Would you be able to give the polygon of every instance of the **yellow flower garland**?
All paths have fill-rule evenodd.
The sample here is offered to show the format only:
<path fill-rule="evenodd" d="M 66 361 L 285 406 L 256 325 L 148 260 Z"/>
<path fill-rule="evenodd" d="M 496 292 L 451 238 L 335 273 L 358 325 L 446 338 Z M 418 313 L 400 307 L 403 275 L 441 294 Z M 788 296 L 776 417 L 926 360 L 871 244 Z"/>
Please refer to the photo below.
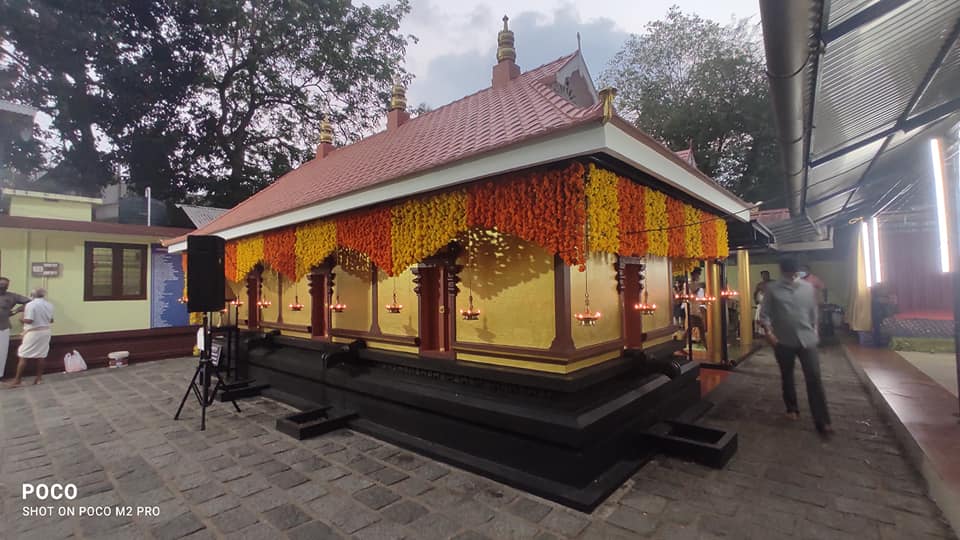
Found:
<path fill-rule="evenodd" d="M 666 229 L 669 225 L 669 219 L 667 213 L 667 196 L 659 191 L 644 187 L 644 203 L 646 214 L 645 226 L 648 231 L 648 254 L 656 256 L 668 256 L 668 233 Z"/>
<path fill-rule="evenodd" d="M 263 246 L 264 244 L 262 235 L 256 235 L 243 238 L 237 241 L 237 279 L 233 281 L 241 281 L 255 266 L 263 261 Z"/>
<path fill-rule="evenodd" d="M 336 225 L 334 220 L 317 220 L 299 225 L 296 230 L 295 256 L 296 260 L 296 276 L 297 280 L 308 273 L 314 266 L 318 265 L 336 249 Z"/>
<path fill-rule="evenodd" d="M 717 250 L 718 258 L 725 259 L 729 256 L 729 243 L 728 230 L 726 221 L 722 219 L 719 219 L 715 221 L 717 229 Z"/>
<path fill-rule="evenodd" d="M 467 229 L 467 195 L 464 189 L 429 197 L 410 200 L 395 205 L 391 210 L 391 239 L 393 275 L 398 275 L 410 266 L 435 253 Z"/>
<path fill-rule="evenodd" d="M 619 232 L 619 209 L 618 176 L 613 172 L 598 168 L 593 164 L 589 164 L 588 181 L 585 187 L 585 191 L 587 199 L 587 211 L 588 243 L 591 251 L 613 253 L 619 252 L 620 245 Z"/>
<path fill-rule="evenodd" d="M 698 259 L 703 258 L 703 250 L 701 230 L 702 222 L 706 216 L 698 209 L 690 205 L 684 204 L 684 223 L 688 225 L 684 229 L 686 259 Z"/>

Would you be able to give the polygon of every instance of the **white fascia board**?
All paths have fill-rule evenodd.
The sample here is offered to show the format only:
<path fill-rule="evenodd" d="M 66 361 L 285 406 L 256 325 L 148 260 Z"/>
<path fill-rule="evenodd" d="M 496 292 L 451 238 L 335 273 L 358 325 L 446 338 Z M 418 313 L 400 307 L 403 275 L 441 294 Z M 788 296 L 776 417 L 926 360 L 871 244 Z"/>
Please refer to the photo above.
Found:
<path fill-rule="evenodd" d="M 608 123 L 604 125 L 605 143 L 611 155 L 655 177 L 664 183 L 682 191 L 694 198 L 703 201 L 742 222 L 748 222 L 750 218 L 749 210 L 753 207 L 740 200 L 718 185 L 712 182 L 707 182 L 612 123 Z"/>
<path fill-rule="evenodd" d="M 367 189 L 214 233 L 228 240 L 329 216 L 364 207 L 417 194 L 448 188 L 487 177 L 579 156 L 603 151 L 604 128 L 597 124 L 591 124 L 586 127 L 545 139 L 435 169 L 416 176 L 377 185 Z M 168 251 L 174 253 L 186 250 L 186 241 L 168 245 Z"/>

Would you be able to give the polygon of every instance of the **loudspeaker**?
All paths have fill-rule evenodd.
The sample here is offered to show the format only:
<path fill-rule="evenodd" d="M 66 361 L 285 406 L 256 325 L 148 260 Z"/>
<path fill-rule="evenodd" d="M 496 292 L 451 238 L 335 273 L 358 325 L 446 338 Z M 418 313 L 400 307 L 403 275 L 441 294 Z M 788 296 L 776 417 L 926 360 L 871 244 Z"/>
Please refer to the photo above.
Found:
<path fill-rule="evenodd" d="M 224 295 L 225 287 L 224 264 L 224 239 L 217 236 L 187 236 L 187 292 L 188 300 L 187 304 L 189 312 L 213 312 L 222 310 L 225 305 Z"/>

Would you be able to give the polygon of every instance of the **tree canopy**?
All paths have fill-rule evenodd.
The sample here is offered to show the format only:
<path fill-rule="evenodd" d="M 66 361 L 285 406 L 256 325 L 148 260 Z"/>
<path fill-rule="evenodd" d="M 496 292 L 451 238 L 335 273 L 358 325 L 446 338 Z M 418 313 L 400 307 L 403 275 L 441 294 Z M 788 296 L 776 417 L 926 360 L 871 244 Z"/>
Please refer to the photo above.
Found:
<path fill-rule="evenodd" d="M 137 3 L 118 0 L 0 0 L 0 69 L 18 71 L 16 83 L 0 91 L 0 95 L 33 105 L 53 118 L 49 130 L 30 142 L 18 141 L 0 159 L 28 172 L 56 163 L 66 188 L 91 194 L 121 178 L 140 193 L 149 185 L 155 197 L 173 200 L 196 200 L 231 207 L 313 155 L 323 114 L 328 115 L 341 141 L 354 140 L 381 122 L 394 80 L 410 80 L 401 63 L 411 37 L 399 33 L 400 20 L 410 11 L 408 0 L 373 8 L 343 0 L 145 0 Z"/>
<path fill-rule="evenodd" d="M 686 149 L 692 144 L 698 167 L 725 187 L 750 200 L 779 198 L 782 193 L 782 173 L 767 86 L 762 45 L 757 30 L 746 20 L 736 21 L 724 26 L 681 11 L 674 5 L 664 19 L 649 23 L 644 34 L 633 35 L 611 61 L 601 78 L 603 83 L 618 87 L 617 110 L 644 130 L 665 143 L 674 150 Z"/>

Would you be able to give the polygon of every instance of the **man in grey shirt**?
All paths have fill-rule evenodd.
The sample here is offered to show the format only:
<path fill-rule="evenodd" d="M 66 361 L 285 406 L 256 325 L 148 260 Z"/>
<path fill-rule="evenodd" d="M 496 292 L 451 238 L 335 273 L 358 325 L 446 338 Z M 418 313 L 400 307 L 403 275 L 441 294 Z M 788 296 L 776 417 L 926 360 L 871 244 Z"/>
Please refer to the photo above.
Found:
<path fill-rule="evenodd" d="M 31 299 L 15 293 L 8 292 L 9 283 L 9 279 L 5 277 L 0 277 L 0 378 L 2 378 L 5 368 L 8 353 L 10 332 L 11 331 L 10 316 L 16 313 L 14 307 L 18 304 L 27 304 Z"/>
<path fill-rule="evenodd" d="M 766 337 L 772 346 L 781 372 L 783 397 L 790 419 L 800 419 L 794 379 L 795 358 L 799 357 L 806 384 L 809 404 L 816 428 L 822 434 L 833 433 L 824 390 L 821 378 L 817 346 L 819 342 L 818 327 L 818 304 L 814 288 L 810 283 L 797 278 L 798 266 L 794 259 L 786 257 L 780 260 L 781 280 L 768 282 L 761 307 L 761 322 L 766 332 Z"/>

